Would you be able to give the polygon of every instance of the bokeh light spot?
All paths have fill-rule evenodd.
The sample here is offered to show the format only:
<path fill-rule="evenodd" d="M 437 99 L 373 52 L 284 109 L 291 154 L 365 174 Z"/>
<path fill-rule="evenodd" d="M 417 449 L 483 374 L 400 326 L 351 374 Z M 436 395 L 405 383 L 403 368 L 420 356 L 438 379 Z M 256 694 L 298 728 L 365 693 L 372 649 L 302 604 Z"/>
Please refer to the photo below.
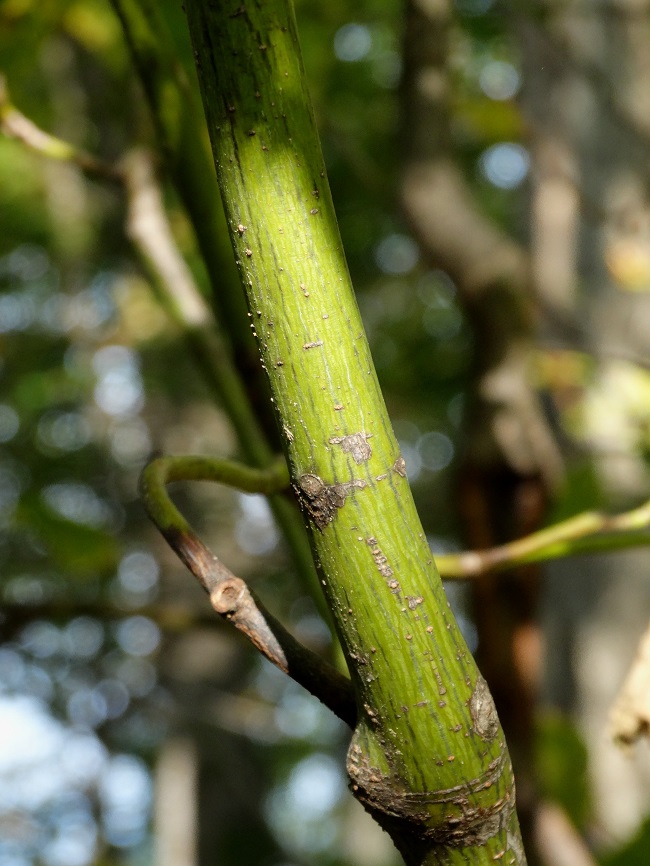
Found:
<path fill-rule="evenodd" d="M 92 363 L 98 378 L 94 393 L 96 403 L 107 414 L 117 416 L 127 416 L 137 413 L 144 404 L 144 391 L 139 369 L 138 355 L 126 346 L 112 345 L 100 348 L 95 354 Z"/>
<path fill-rule="evenodd" d="M 69 657 L 89 660 L 97 656 L 102 647 L 104 639 L 104 628 L 99 621 L 87 616 L 79 616 L 70 621 L 62 631 L 63 646 Z"/>
<path fill-rule="evenodd" d="M 510 63 L 497 60 L 490 60 L 482 69 L 479 75 L 479 84 L 483 92 L 490 98 L 496 101 L 502 101 L 510 99 L 516 95 L 520 85 L 520 76 L 515 67 Z"/>
<path fill-rule="evenodd" d="M 417 443 L 417 450 L 423 466 L 430 471 L 436 472 L 441 470 L 448 466 L 453 458 L 454 452 L 454 446 L 450 438 L 444 434 L 438 431 L 430 431 L 422 436 Z"/>
<path fill-rule="evenodd" d="M 486 13 L 494 3 L 494 0 L 454 0 L 454 4 L 460 13 L 468 17 L 477 17 Z"/>
<path fill-rule="evenodd" d="M 361 60 L 367 56 L 372 46 L 372 37 L 369 28 L 364 25 L 356 23 L 348 23 L 340 28 L 336 33 L 334 39 L 334 53 L 339 60 L 346 62 L 356 62 Z"/>
<path fill-rule="evenodd" d="M 89 423 L 80 413 L 72 411 L 52 411 L 43 415 L 38 424 L 37 433 L 39 444 L 43 445 L 48 448 L 65 452 L 71 452 L 79 450 L 89 443 L 91 436 L 91 431 Z"/>
<path fill-rule="evenodd" d="M 0 404 L 0 443 L 4 443 L 8 442 L 14 438 L 18 431 L 20 426 L 20 420 L 17 412 L 9 404 Z"/>
<path fill-rule="evenodd" d="M 97 528 L 107 526 L 111 521 L 113 515 L 109 506 L 96 493 L 93 488 L 86 484 L 65 482 L 51 485 L 43 489 L 41 495 L 46 504 L 56 513 L 65 519 L 79 524 Z"/>
<path fill-rule="evenodd" d="M 116 631 L 117 641 L 125 653 L 136 657 L 149 655 L 155 651 L 160 643 L 161 635 L 157 625 L 149 618 L 142 616 L 132 616 L 121 621 L 118 625 Z"/>
<path fill-rule="evenodd" d="M 391 274 L 405 274 L 411 271 L 417 263 L 419 258 L 419 248 L 415 241 L 409 236 L 397 233 L 393 233 L 382 239 L 375 248 L 375 259 L 379 267 L 383 272 Z"/>
<path fill-rule="evenodd" d="M 235 536 L 238 543 L 243 550 L 252 555 L 261 555 L 271 552 L 277 545 L 279 541 L 279 536 L 268 502 L 264 496 L 253 494 L 240 494 L 239 499 L 242 515 L 235 525 Z"/>
<path fill-rule="evenodd" d="M 528 151 L 519 144 L 506 142 L 494 145 L 483 152 L 479 161 L 480 169 L 489 182 L 502 189 L 513 189 L 520 185 L 528 174 L 530 161 Z"/>

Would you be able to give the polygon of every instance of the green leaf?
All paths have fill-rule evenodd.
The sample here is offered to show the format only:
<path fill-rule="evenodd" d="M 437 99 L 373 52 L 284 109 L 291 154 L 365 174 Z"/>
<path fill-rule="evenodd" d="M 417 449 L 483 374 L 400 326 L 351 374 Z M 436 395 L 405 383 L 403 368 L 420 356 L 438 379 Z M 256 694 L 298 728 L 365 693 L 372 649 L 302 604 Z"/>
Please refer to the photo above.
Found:
<path fill-rule="evenodd" d="M 540 791 L 542 798 L 557 802 L 563 807 L 575 825 L 580 828 L 585 827 L 591 808 L 587 773 L 588 757 L 586 747 L 578 731 L 568 718 L 559 712 L 548 712 L 540 717 L 537 734 L 537 768 L 539 776 Z"/>
<path fill-rule="evenodd" d="M 83 578 L 92 573 L 108 573 L 116 567 L 119 556 L 119 546 L 116 539 L 103 530 L 71 521 L 58 516 L 35 496 L 26 496 L 20 503 L 16 518 L 17 525 L 32 532 L 40 543 L 44 546 L 51 561 L 61 572 L 75 579 Z"/>

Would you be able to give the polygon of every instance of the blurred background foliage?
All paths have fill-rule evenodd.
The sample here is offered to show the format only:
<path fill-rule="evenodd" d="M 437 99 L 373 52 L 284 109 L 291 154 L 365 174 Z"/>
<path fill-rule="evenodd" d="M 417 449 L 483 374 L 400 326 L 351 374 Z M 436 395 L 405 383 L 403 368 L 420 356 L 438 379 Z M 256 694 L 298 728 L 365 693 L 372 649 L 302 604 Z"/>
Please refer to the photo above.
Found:
<path fill-rule="evenodd" d="M 344 789 L 345 729 L 324 709 L 264 663 L 212 616 L 201 593 L 148 525 L 136 494 L 137 476 L 151 452 L 237 454 L 237 443 L 227 420 L 188 353 L 182 335 L 161 308 L 125 232 L 125 200 L 118 186 L 86 179 L 75 164 L 49 161 L 9 137 L 0 137 L 0 636 L 0 861 L 4 866 L 168 863 L 169 796 L 185 824 L 175 831 L 184 846 L 183 863 L 388 866 L 399 862 L 389 843 Z M 401 121 L 404 6 L 395 0 L 300 2 L 297 8 L 304 57 L 348 260 L 376 364 L 426 531 L 435 551 L 458 551 L 465 543 L 455 502 L 461 457 L 469 434 L 462 421 L 474 371 L 474 334 L 454 279 L 428 258 L 398 207 L 401 160 L 410 132 Z M 624 507 L 647 495 L 650 424 L 649 341 L 621 342 L 605 366 L 596 349 L 610 342 L 599 317 L 589 324 L 596 297 L 589 272 L 576 269 L 579 333 L 543 315 L 531 373 L 565 457 L 566 484 L 553 491 L 547 521 L 599 506 Z M 111 163 L 141 143 L 156 149 L 154 128 L 115 13 L 107 0 L 5 0 L 0 5 L 0 62 L 12 102 L 36 125 Z M 529 249 L 534 246 L 535 129 L 521 104 L 529 72 L 520 18 L 543 30 L 551 4 L 539 2 L 526 12 L 506 2 L 455 0 L 449 49 L 450 139 L 454 158 L 485 217 Z M 606 864 L 649 862 L 648 832 L 638 829 L 649 802 L 647 764 L 619 833 L 601 817 L 603 786 L 614 797 L 625 776 L 598 777 L 592 751 L 604 728 L 588 741 L 593 708 L 580 692 L 568 610 L 585 617 L 588 565 L 545 577 L 541 609 L 549 649 L 535 736 L 536 774 L 542 795 L 560 802 Z M 178 502 L 215 549 L 309 645 L 330 652 L 330 633 L 295 575 L 263 499 L 199 485 L 179 491 Z M 591 219 L 602 236 L 598 253 L 611 296 L 642 324 L 649 317 L 650 247 L 642 227 L 617 224 L 610 238 L 603 220 Z M 187 216 L 163 171 L 164 194 L 175 239 L 206 295 L 207 279 Z M 179 2 L 158 3 L 194 87 L 189 43 Z M 478 638 L 465 588 L 447 586 L 469 643 L 476 650 Z M 626 666 L 600 670 L 614 691 Z M 619 588 L 615 597 L 643 611 L 641 602 Z M 634 625 L 625 659 L 634 652 Z M 640 582 L 649 576 L 636 561 Z"/>

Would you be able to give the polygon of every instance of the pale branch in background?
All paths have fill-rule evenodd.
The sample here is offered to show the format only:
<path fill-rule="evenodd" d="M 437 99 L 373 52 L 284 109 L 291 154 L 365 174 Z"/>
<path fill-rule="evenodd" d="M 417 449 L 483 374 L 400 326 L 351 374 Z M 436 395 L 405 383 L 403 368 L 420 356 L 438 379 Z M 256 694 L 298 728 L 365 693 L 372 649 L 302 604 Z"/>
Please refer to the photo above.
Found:
<path fill-rule="evenodd" d="M 510 570 L 525 564 L 599 552 L 613 551 L 625 548 L 650 545 L 650 500 L 637 508 L 619 515 L 609 515 L 597 512 L 584 512 L 564 521 L 512 542 L 488 549 L 436 556 L 436 563 L 443 579 L 472 579 L 491 572 Z"/>
<path fill-rule="evenodd" d="M 622 745 L 631 745 L 642 737 L 650 737 L 650 625 L 640 641 L 635 659 L 622 687 L 610 712 L 610 731 L 615 740 Z"/>
<path fill-rule="evenodd" d="M 151 271 L 157 274 L 175 320 L 188 328 L 214 327 L 212 313 L 199 291 L 187 263 L 178 250 L 164 206 L 161 189 L 155 174 L 154 160 L 149 152 L 141 149 L 132 149 L 121 159 L 121 166 L 128 202 L 127 235 L 146 259 Z"/>
<path fill-rule="evenodd" d="M 535 837 L 541 866 L 598 866 L 587 845 L 569 819 L 565 811 L 556 804 L 542 801 L 537 811 L 535 825 Z"/>
<path fill-rule="evenodd" d="M 41 129 L 15 107 L 11 102 L 6 78 L 0 75 L 0 130 L 5 136 L 18 140 L 34 151 L 54 160 L 71 162 L 78 166 L 87 176 L 119 183 L 124 181 L 119 167 L 103 161 L 65 141 L 48 133 Z"/>

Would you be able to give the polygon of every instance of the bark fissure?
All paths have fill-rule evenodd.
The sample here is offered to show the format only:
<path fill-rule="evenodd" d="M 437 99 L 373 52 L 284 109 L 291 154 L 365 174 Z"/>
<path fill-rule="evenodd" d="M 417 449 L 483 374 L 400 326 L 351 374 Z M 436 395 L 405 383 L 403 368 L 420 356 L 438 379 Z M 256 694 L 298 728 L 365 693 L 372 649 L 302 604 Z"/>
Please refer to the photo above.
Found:
<path fill-rule="evenodd" d="M 482 775 L 451 787 L 428 791 L 412 792 L 402 789 L 403 783 L 398 776 L 386 775 L 377 767 L 371 766 L 362 747 L 353 739 L 348 753 L 347 766 L 352 788 L 356 796 L 389 833 L 394 822 L 406 822 L 411 826 L 412 842 L 433 842 L 437 845 L 459 847 L 480 846 L 507 827 L 515 806 L 514 796 L 508 790 L 496 799 L 491 798 L 484 803 L 479 802 L 481 794 L 499 784 L 503 776 L 509 769 L 509 759 L 504 741 L 498 758 L 490 763 Z M 435 806 L 445 807 L 440 821 L 431 827 L 431 809 Z M 446 761 L 453 759 L 454 755 L 448 755 Z"/>

